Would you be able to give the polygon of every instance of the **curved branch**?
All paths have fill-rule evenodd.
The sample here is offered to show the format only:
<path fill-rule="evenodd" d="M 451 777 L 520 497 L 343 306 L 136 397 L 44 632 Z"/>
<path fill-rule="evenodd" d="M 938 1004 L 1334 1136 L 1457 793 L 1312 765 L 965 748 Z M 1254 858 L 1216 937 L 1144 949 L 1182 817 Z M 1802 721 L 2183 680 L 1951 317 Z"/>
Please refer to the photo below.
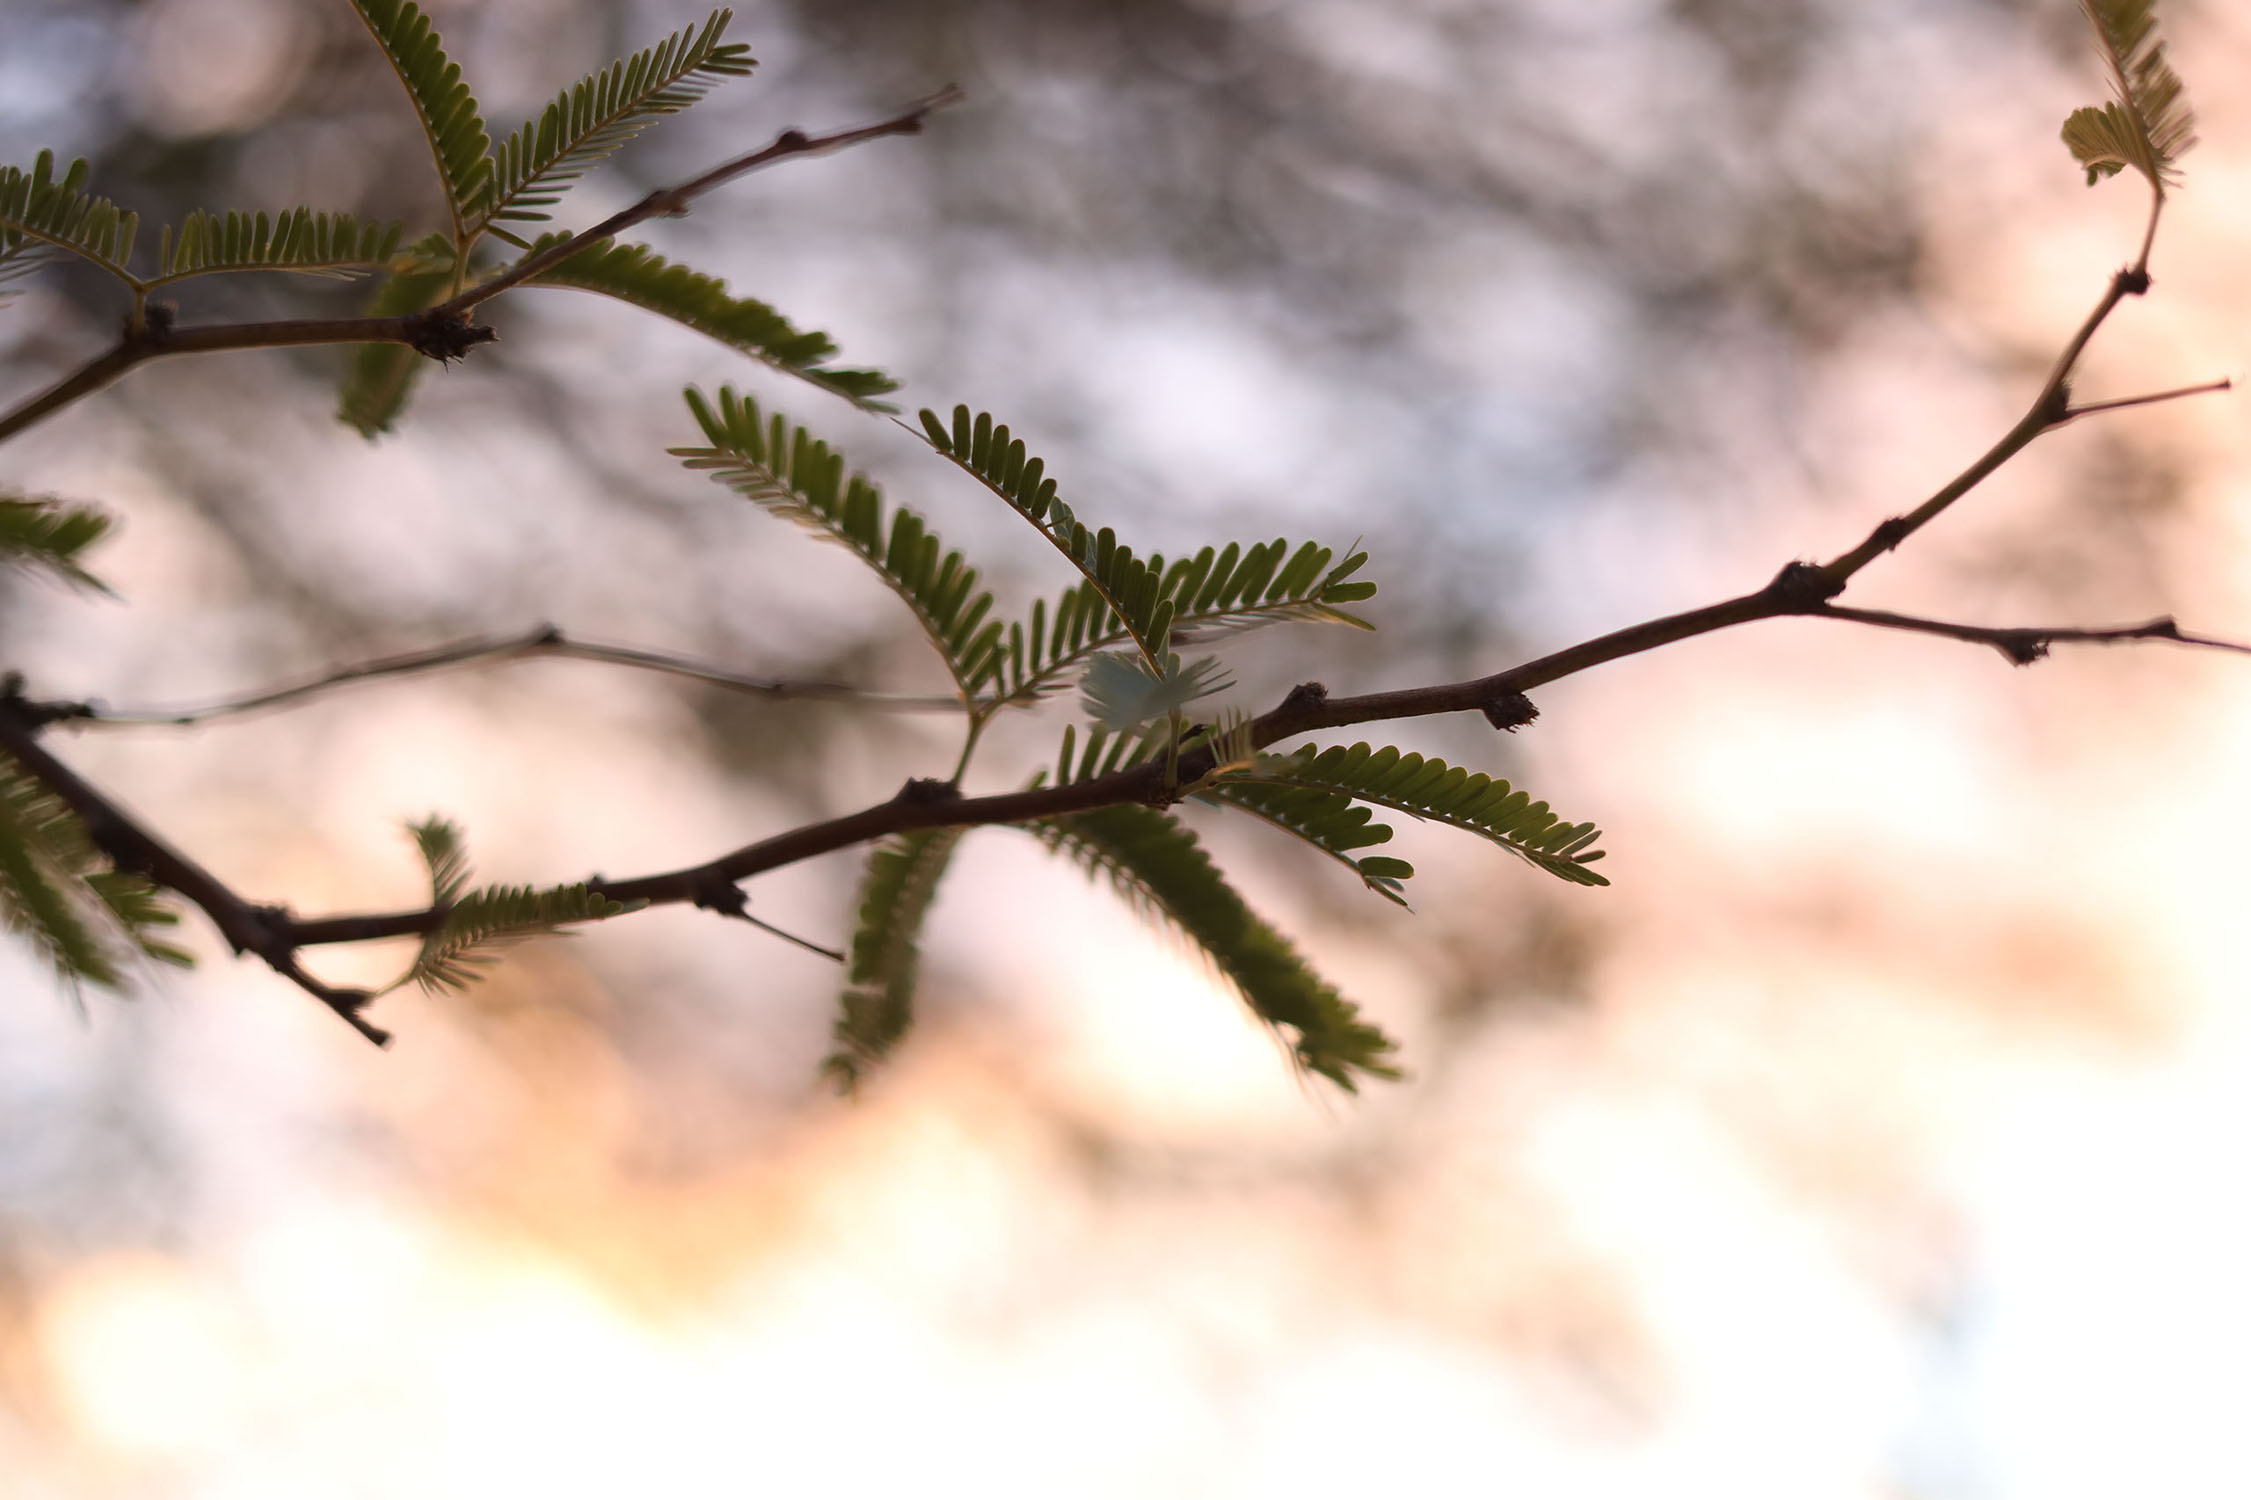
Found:
<path fill-rule="evenodd" d="M 311 678 L 199 706 L 111 711 L 86 704 L 54 708 L 52 719 L 97 727 L 187 726 L 279 707 L 352 683 L 467 665 L 546 656 L 606 663 L 668 674 L 766 698 L 836 702 L 896 712 L 960 712 L 959 700 L 949 697 L 876 694 L 837 683 L 753 677 L 677 654 L 576 639 L 554 625 L 542 625 L 520 635 L 476 637 L 443 646 L 371 660 Z"/>

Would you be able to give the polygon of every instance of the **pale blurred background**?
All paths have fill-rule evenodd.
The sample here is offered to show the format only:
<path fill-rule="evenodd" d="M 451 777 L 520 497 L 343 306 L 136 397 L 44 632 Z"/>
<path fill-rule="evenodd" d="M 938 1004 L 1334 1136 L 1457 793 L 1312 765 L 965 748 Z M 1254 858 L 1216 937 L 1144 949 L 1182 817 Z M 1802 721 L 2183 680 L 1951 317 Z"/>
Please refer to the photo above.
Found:
<path fill-rule="evenodd" d="M 2243 860 L 2251 667 L 2159 648 L 2075 652 L 2025 671 L 1978 647 L 1793 621 L 1684 644 L 1547 688 L 1530 732 L 1416 722 L 1390 737 L 1513 778 L 1607 831 L 1611 890 L 1564 889 L 1469 839 L 1404 829 L 1419 915 L 1395 912 L 1307 852 L 1201 817 L 1244 887 L 1403 1042 L 1410 1080 L 1351 1099 L 1305 1083 L 1193 959 L 1015 832 L 974 835 L 932 919 L 920 1029 L 861 1099 L 839 1103 L 816 1080 L 838 972 L 745 926 L 671 909 L 523 950 L 469 996 L 385 1001 L 386 1054 L 189 921 L 201 967 L 78 1011 L 15 949 L 0 966 L 0 1489 L 12 1497 L 934 1495 L 1985 1497 L 2243 1494 L 2251 1071 Z M 796 0 L 738 16 L 762 66 L 589 181 L 568 225 L 795 126 L 853 124 L 954 80 L 970 98 L 926 133 L 755 177 L 649 237 L 904 379 L 906 403 L 993 408 L 1045 453 L 1079 508 L 1168 553 L 1219 536 L 1367 537 L 1378 637 L 1300 629 L 1235 651 L 1248 708 L 1315 674 L 1341 692 L 1460 676 L 1758 584 L 1787 558 L 1831 555 L 1947 478 L 2005 427 L 2140 231 L 2139 187 L 2084 188 L 2055 131 L 2104 85 L 2067 0 L 1127 0 Z M 204 700 L 341 662 L 540 622 L 764 672 L 926 691 L 939 673 L 871 579 L 662 455 L 692 434 L 676 389 L 730 379 L 821 429 L 1028 599 L 1061 581 L 1036 540 L 891 428 L 622 307 L 550 292 L 501 305 L 502 344 L 426 382 L 402 434 L 371 447 L 329 421 L 335 350 L 157 364 L 10 446 L 8 482 L 108 503 L 124 527 L 97 560 L 123 605 L 0 580 L 4 656 L 39 692 L 133 707 Z M 361 688 L 223 728 L 56 735 L 58 749 L 249 894 L 317 913 L 409 903 L 421 878 L 399 823 L 438 810 L 465 822 L 484 878 L 540 882 L 665 868 L 873 798 L 951 763 L 950 724 L 748 700 L 594 666 L 544 662 Z M 0 15 L 0 157 L 79 153 L 148 226 L 195 206 L 339 207 L 432 223 L 437 201 L 403 101 L 344 6 L 319 0 L 9 0 Z M 2048 439 L 1853 588 L 1852 601 L 2009 625 L 2147 618 L 2251 638 L 2250 451 L 2239 396 L 2091 420 Z M 2251 238 L 2251 23 L 2238 5 L 2166 3 L 2163 19 L 2205 136 L 2157 248 L 2155 296 L 2121 310 L 2085 368 L 2089 399 L 2243 373 Z M 676 1 L 459 0 L 435 11 L 498 128 L 587 70 L 701 16 Z M 0 309 L 8 400 L 100 348 L 121 309 L 106 287 L 66 269 Z M 756 880 L 754 910 L 823 942 L 843 936 L 857 855 Z M 248 279 L 187 288 L 188 320 L 348 305 L 352 291 Z M 977 785 L 1008 786 L 1054 743 L 1046 720 L 996 744 Z M 387 978 L 397 952 L 321 954 L 337 979 Z"/>

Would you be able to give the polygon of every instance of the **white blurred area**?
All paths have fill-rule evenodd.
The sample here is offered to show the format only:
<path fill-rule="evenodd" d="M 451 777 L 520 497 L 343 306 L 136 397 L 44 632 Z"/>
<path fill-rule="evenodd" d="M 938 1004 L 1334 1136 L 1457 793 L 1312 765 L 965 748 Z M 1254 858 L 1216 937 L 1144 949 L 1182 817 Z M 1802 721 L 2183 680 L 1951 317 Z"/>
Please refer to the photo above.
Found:
<path fill-rule="evenodd" d="M 1612 889 L 1555 893 L 1498 851 L 1405 829 L 1421 914 L 1359 913 L 1295 851 L 1220 828 L 1213 840 L 1256 901 L 1402 1041 L 1410 1079 L 1351 1098 L 1292 1077 L 1282 1051 L 1177 946 L 1014 831 L 972 836 L 931 920 L 921 1027 L 859 1099 L 819 1093 L 834 968 L 735 923 L 668 910 L 519 951 L 469 996 L 385 1000 L 386 1054 L 196 925 L 197 970 L 75 1011 L 16 950 L 0 956 L 0 1490 L 14 1497 L 677 1495 L 1836 1497 L 2222 1496 L 2251 1488 L 2239 1427 L 2251 1233 L 2236 1157 L 2251 1134 L 2251 967 L 2242 944 L 2251 666 L 2163 647 L 2068 649 L 2025 671 L 1978 647 L 1799 620 L 1684 643 L 1549 687 L 1505 770 L 1606 834 Z M 2140 232 L 2137 187 L 2083 188 L 2054 127 L 2102 86 L 2091 57 L 2062 72 L 2007 18 L 1928 7 L 1841 23 L 1824 107 L 1871 122 L 1836 139 L 1909 160 L 1925 243 L 1916 316 L 1865 315 L 1767 405 L 1754 352 L 1668 373 L 1710 461 L 1636 460 L 1525 525 L 1396 511 L 1397 437 L 1340 364 L 1311 362 L 1223 297 L 1137 272 L 972 267 L 992 330 L 926 318 L 877 190 L 913 193 L 911 140 L 745 185 L 745 205 L 834 191 L 870 228 L 832 247 L 779 230 L 705 240 L 726 272 L 945 407 L 920 362 L 971 375 L 962 399 L 1085 417 L 1033 446 L 1111 497 L 1150 491 L 1165 547 L 1230 529 L 1365 538 L 1384 583 L 1388 525 L 1502 550 L 1526 654 L 1755 586 L 1788 558 L 1831 556 L 1944 481 L 2003 431 Z M 871 424 L 626 312 L 562 298 L 508 326 L 509 358 L 616 385 L 617 476 L 591 473 L 495 394 L 506 369 L 433 378 L 401 436 L 371 448 L 325 421 L 329 393 L 257 358 L 157 365 L 10 446 L 10 482 L 108 502 L 125 524 L 95 563 L 126 603 L 52 596 L 11 614 L 6 653 L 42 693 L 188 703 L 327 665 L 212 517 L 236 506 L 358 617 L 571 630 L 658 647 L 723 627 L 744 670 L 821 657 L 889 606 L 845 561 L 656 459 L 685 434 L 672 389 L 734 379 L 816 424 L 954 537 L 1018 560 L 1015 599 L 1058 580 L 994 517 Z M 399 822 L 440 809 L 466 825 L 482 879 L 541 881 L 666 869 L 942 772 L 956 748 L 943 721 L 888 721 L 764 782 L 739 775 L 676 687 L 596 666 L 541 662 L 369 686 L 210 730 L 55 734 L 68 759 L 245 892 L 311 913 L 408 905 L 421 880 Z M 2176 609 L 2187 628 L 2251 638 L 2245 408 L 2235 395 L 2098 417 L 2047 438 L 1853 587 L 1852 602 L 1999 624 L 2121 623 Z M 1633 370 L 1639 331 L 1608 287 L 1508 225 L 1471 216 L 1462 240 L 1419 249 L 1394 334 L 1459 376 L 1455 400 L 1523 445 L 1601 440 L 1579 414 Z M 2078 384 L 2088 400 L 2243 373 L 2251 231 L 2251 30 L 2227 6 L 2165 8 L 2203 134 L 2159 239 L 2155 294 L 2117 313 Z M 1580 62 L 1543 83 L 1623 163 L 1707 128 L 1715 161 L 1822 148 L 1818 128 L 1731 135 L 1654 3 L 1533 7 Z M 1473 3 L 1333 4 L 1218 8 L 1473 135 L 1480 79 L 1542 80 L 1430 42 Z M 302 38 L 260 36 L 144 96 L 171 131 L 240 129 Z M 755 912 L 827 942 L 844 929 L 857 861 L 837 858 L 753 882 Z M 760 136 L 803 48 L 752 8 L 737 22 L 768 65 L 708 127 Z M 165 0 L 145 23 L 170 48 L 290 7 Z M 543 13 L 529 1 L 444 7 L 447 25 L 516 35 Z M 1337 692 L 1400 684 L 1422 663 L 1348 658 L 1326 675 Z M 905 647 L 864 663 L 875 687 L 923 691 L 935 672 Z M 403 956 L 318 954 L 337 980 L 380 981 Z M 981 772 L 1003 787 L 1053 742 L 1041 728 Z M 1464 757 L 1490 742 L 1409 725 L 1399 739 Z M 868 112 L 799 88 L 807 125 Z M 36 288 L 0 319 L 46 317 Z"/>

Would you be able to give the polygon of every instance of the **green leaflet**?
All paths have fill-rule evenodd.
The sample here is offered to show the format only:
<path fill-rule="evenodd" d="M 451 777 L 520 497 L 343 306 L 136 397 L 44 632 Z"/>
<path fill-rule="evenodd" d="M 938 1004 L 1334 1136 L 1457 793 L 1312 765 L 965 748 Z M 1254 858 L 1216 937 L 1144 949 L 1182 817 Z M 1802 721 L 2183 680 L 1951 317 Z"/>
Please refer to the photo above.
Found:
<path fill-rule="evenodd" d="M 860 888 L 857 925 L 851 940 L 847 981 L 832 1035 L 837 1046 L 822 1067 L 846 1091 L 853 1089 L 902 1037 L 912 1020 L 912 1002 L 918 979 L 920 932 L 939 885 L 966 828 L 922 830 L 887 839 L 871 851 Z"/>
<path fill-rule="evenodd" d="M 2081 107 L 2066 118 L 2061 138 L 2086 172 L 2089 185 L 2129 167 L 2143 174 L 2159 198 L 2179 179 L 2178 160 L 2195 142 L 2193 113 L 2184 101 L 2182 81 L 2165 60 L 2163 44 L 2156 39 L 2154 0 L 2081 0 L 2111 76 L 2114 99 L 2102 107 Z"/>
<path fill-rule="evenodd" d="M 302 206 L 272 218 L 265 214 L 191 212 L 177 229 L 167 225 L 161 230 L 158 275 L 146 284 L 152 287 L 194 276 L 226 271 L 280 270 L 314 274 L 345 275 L 384 269 L 398 250 L 404 227 L 397 223 L 363 223 L 348 213 L 316 213 Z"/>
<path fill-rule="evenodd" d="M 1395 834 L 1390 825 L 1374 821 L 1372 811 L 1343 794 L 1316 787 L 1274 785 L 1223 779 L 1197 793 L 1213 803 L 1234 807 L 1258 817 L 1316 847 L 1353 870 L 1371 891 L 1402 907 L 1407 906 L 1402 883 L 1415 873 L 1410 862 L 1385 856 L 1354 856 L 1354 850 L 1389 842 Z"/>
<path fill-rule="evenodd" d="M 557 933 L 564 925 L 601 920 L 624 913 L 632 908 L 591 891 L 585 883 L 547 888 L 497 885 L 466 892 L 470 870 L 460 829 L 448 820 L 434 817 L 408 827 L 430 875 L 432 906 L 451 906 L 442 926 L 427 935 L 410 969 L 387 989 L 414 982 L 426 991 L 467 989 L 497 957 L 487 950 L 531 937 Z"/>
<path fill-rule="evenodd" d="M 965 705 L 970 705 L 1000 669 L 1002 626 L 989 618 L 994 596 L 978 587 L 979 573 L 957 552 L 949 552 L 912 510 L 894 508 L 887 524 L 880 492 L 862 476 L 848 473 L 843 457 L 778 413 L 766 419 L 755 401 L 722 387 L 716 407 L 693 387 L 686 392 L 686 400 L 709 441 L 709 447 L 669 449 L 689 468 L 709 472 L 714 479 L 772 511 L 823 533 L 858 553 L 909 607 L 945 661 Z"/>
<path fill-rule="evenodd" d="M 79 255 L 124 281 L 135 282 L 127 266 L 137 225 L 137 215 L 82 190 L 90 168 L 84 159 L 75 160 L 59 180 L 54 175 L 54 153 L 42 150 L 28 174 L 15 167 L 0 168 L 0 282 L 27 271 L 43 249 Z"/>
<path fill-rule="evenodd" d="M 1150 665 L 1163 661 L 1170 646 L 1271 623 L 1313 620 L 1373 628 L 1346 608 L 1375 594 L 1376 584 L 1352 578 L 1368 559 L 1356 549 L 1332 567 L 1333 551 L 1308 541 L 1293 548 L 1285 539 L 1201 551 L 1169 562 L 1159 553 L 1142 560 L 1107 527 L 1090 532 L 1061 497 L 1045 466 L 1007 426 L 959 404 L 949 424 L 930 408 L 919 411 L 922 434 L 933 448 L 978 479 L 1026 519 L 1079 570 L 1084 581 L 1064 591 L 1052 608 L 1038 600 L 1027 623 L 1010 627 L 1003 697 L 1026 702 L 1069 685 L 1097 652 L 1131 644 Z"/>
<path fill-rule="evenodd" d="M 186 965 L 191 956 L 155 935 L 179 921 L 155 887 L 141 877 L 112 871 L 76 814 L 10 757 L 0 753 L 0 922 L 39 950 L 67 984 L 89 983 L 115 990 L 124 987 L 124 959 L 133 952 L 163 963 Z"/>
<path fill-rule="evenodd" d="M 338 418 L 371 439 L 393 427 L 426 360 L 410 346 L 393 343 L 372 343 L 359 346 L 352 352 L 340 394 Z M 449 249 L 442 236 L 430 236 L 397 258 L 393 274 L 379 286 L 365 309 L 369 316 L 399 316 L 428 309 L 447 297 L 454 281 Z"/>
<path fill-rule="evenodd" d="M 361 19 L 386 56 L 413 103 L 432 152 L 452 223 L 454 243 L 465 250 L 492 188 L 488 130 L 458 65 L 449 60 L 428 17 L 410 0 L 350 0 Z"/>
<path fill-rule="evenodd" d="M 79 557 L 107 533 L 112 523 L 106 513 L 87 507 L 69 505 L 52 497 L 28 497 L 0 489 L 0 562 L 45 571 L 66 584 L 106 593 L 110 590 L 80 564 Z"/>
<path fill-rule="evenodd" d="M 527 121 L 495 150 L 492 200 L 480 217 L 481 226 L 518 243 L 522 241 L 495 226 L 507 222 L 540 222 L 552 217 L 546 212 L 587 169 L 625 144 L 658 117 L 680 112 L 702 98 L 721 79 L 749 74 L 754 63 L 745 44 L 720 45 L 733 12 L 720 8 L 698 28 L 684 28 L 660 42 L 583 79 L 548 104 L 536 121 Z"/>
<path fill-rule="evenodd" d="M 1260 762 L 1256 769 L 1224 776 L 1201 793 L 1225 801 L 1236 787 L 1292 788 L 1370 803 L 1479 834 L 1556 877 L 1579 885 L 1607 886 L 1607 879 L 1588 867 L 1603 854 L 1591 847 L 1600 834 L 1593 823 L 1570 824 L 1506 782 L 1391 747 L 1376 749 L 1362 742 L 1348 748 L 1304 749 Z"/>
<path fill-rule="evenodd" d="M 1284 937 L 1254 913 L 1215 868 L 1192 832 L 1168 813 L 1137 805 L 1120 805 L 1026 825 L 1052 849 L 1068 854 L 1090 871 L 1108 875 L 1123 895 L 1149 914 L 1162 917 L 1198 945 L 1262 1021 L 1296 1034 L 1291 1051 L 1301 1065 L 1356 1093 L 1360 1077 L 1397 1078 L 1393 1042 L 1360 1018 L 1357 1009 L 1313 973 Z"/>
<path fill-rule="evenodd" d="M 895 388 L 895 383 L 879 371 L 822 367 L 838 350 L 825 333 L 798 330 L 770 306 L 753 299 L 731 297 L 722 281 L 668 262 L 642 245 L 602 240 L 578 252 L 525 284 L 570 287 L 611 296 L 681 323 L 782 371 L 813 383 L 870 410 L 891 409 L 873 398 Z M 537 253 L 563 241 L 567 236 L 551 235 L 533 244 L 529 253 Z"/>
<path fill-rule="evenodd" d="M 1203 657 L 1184 666 L 1177 653 L 1166 653 L 1164 670 L 1154 672 L 1140 656 L 1125 652 L 1104 652 L 1091 658 L 1082 685 L 1082 709 L 1102 728 L 1123 733 L 1178 712 L 1191 703 L 1226 691 L 1234 683 L 1217 657 Z"/>

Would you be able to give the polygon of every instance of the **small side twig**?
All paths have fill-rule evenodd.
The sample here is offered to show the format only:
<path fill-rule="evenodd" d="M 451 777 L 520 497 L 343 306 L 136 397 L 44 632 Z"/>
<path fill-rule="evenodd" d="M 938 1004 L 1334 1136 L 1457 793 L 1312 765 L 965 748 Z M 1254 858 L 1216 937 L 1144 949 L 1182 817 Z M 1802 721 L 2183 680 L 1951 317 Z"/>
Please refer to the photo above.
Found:
<path fill-rule="evenodd" d="M 1814 616 L 1992 646 L 2016 665 L 2028 665 L 2047 656 L 2055 644 L 2097 644 L 2155 640 L 2202 648 L 2251 655 L 2251 645 L 2182 631 L 2171 616 L 2162 616 L 2139 624 L 2110 627 L 1989 627 L 1830 604 L 1806 613 Z"/>
<path fill-rule="evenodd" d="M 868 693 L 840 683 L 754 677 L 680 654 L 579 639 L 552 625 L 541 625 L 519 635 L 474 637 L 434 648 L 374 659 L 302 680 L 196 706 L 111 710 L 92 705 L 76 705 L 77 711 L 49 716 L 95 727 L 188 726 L 284 706 L 338 687 L 462 666 L 547 656 L 613 664 L 673 675 L 765 698 L 844 703 L 894 712 L 959 711 L 957 698 Z"/>

